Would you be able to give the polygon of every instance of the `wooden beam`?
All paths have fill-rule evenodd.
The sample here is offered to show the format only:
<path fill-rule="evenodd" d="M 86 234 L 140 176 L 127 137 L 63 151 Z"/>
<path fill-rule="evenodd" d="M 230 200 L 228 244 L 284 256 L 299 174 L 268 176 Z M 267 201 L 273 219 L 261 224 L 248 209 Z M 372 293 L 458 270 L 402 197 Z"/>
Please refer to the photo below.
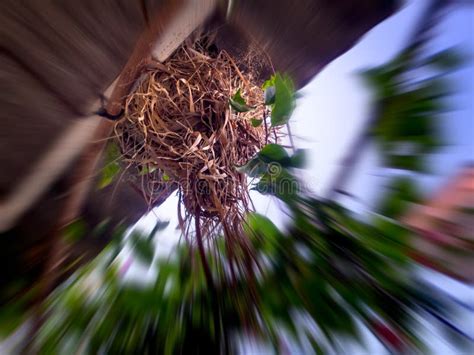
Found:
<path fill-rule="evenodd" d="M 18 220 L 44 193 L 52 183 L 58 179 L 72 162 L 79 157 L 80 161 L 86 159 L 87 163 L 81 163 L 77 165 L 78 170 L 77 174 L 83 177 L 82 181 L 78 182 L 82 187 L 74 187 L 77 201 L 71 210 L 77 210 L 83 203 L 88 191 L 106 141 L 113 129 L 113 122 L 92 115 L 74 122 L 43 157 L 36 163 L 31 173 L 19 181 L 15 188 L 11 191 L 7 198 L 0 202 L 0 232 L 5 231 L 13 227 Z M 117 114 L 122 108 L 124 99 L 129 93 L 135 80 L 144 66 L 154 56 L 158 59 L 163 61 L 214 11 L 217 1 L 213 0 L 198 1 L 194 0 L 170 0 L 158 8 L 157 13 L 152 15 L 152 20 L 140 37 L 135 48 L 119 78 L 107 89 L 104 96 L 110 96 L 107 106 L 107 111 L 112 114 Z M 99 101 L 94 105 L 98 107 Z M 71 216 L 76 213 L 71 211 Z"/>

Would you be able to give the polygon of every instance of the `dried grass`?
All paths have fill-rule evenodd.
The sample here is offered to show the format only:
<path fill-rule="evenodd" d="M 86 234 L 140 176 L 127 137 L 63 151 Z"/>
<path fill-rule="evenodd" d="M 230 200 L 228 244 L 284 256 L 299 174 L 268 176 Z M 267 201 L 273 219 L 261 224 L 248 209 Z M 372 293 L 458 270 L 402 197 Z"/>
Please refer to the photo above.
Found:
<path fill-rule="evenodd" d="M 213 53 L 201 40 L 192 44 L 184 44 L 163 64 L 157 62 L 147 68 L 139 80 L 132 94 L 126 99 L 125 118 L 118 122 L 115 128 L 121 147 L 127 161 L 139 171 L 158 170 L 147 177 L 147 186 L 142 186 L 142 193 L 151 197 L 154 189 L 161 191 L 162 184 L 177 184 L 181 204 L 178 208 L 178 215 L 183 233 L 189 241 L 191 221 L 195 220 L 195 228 L 204 237 L 212 237 L 223 233 L 231 241 L 238 241 L 242 236 L 242 220 L 245 213 L 251 208 L 246 177 L 234 169 L 250 160 L 269 140 L 270 130 L 265 124 L 258 127 L 252 127 L 251 119 L 264 117 L 269 114 L 263 103 L 263 92 L 257 80 L 258 74 L 253 69 L 256 60 L 262 62 L 254 53 L 236 62 L 229 54 L 223 51 Z M 229 100 L 239 89 L 249 105 L 257 108 L 247 113 L 237 113 L 230 109 Z M 149 197 L 149 203 L 153 205 L 153 198 Z"/>

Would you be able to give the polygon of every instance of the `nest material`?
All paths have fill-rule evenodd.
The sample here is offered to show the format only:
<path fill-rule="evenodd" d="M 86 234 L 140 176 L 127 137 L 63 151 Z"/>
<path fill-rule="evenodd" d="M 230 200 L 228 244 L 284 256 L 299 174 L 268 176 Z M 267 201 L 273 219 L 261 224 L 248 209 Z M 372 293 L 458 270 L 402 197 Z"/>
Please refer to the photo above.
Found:
<path fill-rule="evenodd" d="M 183 45 L 163 64 L 157 62 L 142 75 L 133 93 L 126 99 L 125 118 L 116 125 L 116 133 L 126 160 L 140 172 L 150 175 L 152 190 L 162 191 L 162 184 L 176 184 L 179 190 L 180 201 L 185 210 L 183 218 L 178 206 L 180 222 L 184 235 L 188 236 L 190 221 L 195 218 L 203 236 L 217 235 L 223 231 L 227 237 L 240 236 L 242 217 L 250 208 L 246 177 L 234 168 L 244 164 L 256 154 L 269 139 L 268 129 L 265 124 L 254 128 L 250 119 L 265 117 L 268 113 L 263 102 L 263 92 L 257 80 L 258 73 L 252 70 L 256 55 L 249 55 L 237 63 L 226 51 L 211 51 L 199 41 L 191 45 Z M 256 108 L 246 113 L 237 113 L 229 108 L 229 99 L 240 89 L 248 105 Z M 144 195 L 151 196 L 153 192 L 143 190 Z M 151 173 L 155 168 L 159 172 Z M 150 196 L 149 203 L 154 202 Z"/>

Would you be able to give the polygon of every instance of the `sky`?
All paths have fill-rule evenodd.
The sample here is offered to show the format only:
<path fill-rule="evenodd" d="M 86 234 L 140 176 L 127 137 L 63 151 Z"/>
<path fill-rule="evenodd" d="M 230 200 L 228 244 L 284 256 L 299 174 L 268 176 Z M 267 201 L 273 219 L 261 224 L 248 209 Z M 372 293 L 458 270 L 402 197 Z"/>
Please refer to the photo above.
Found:
<path fill-rule="evenodd" d="M 340 162 L 368 117 L 371 105 L 371 93 L 356 74 L 362 70 L 383 64 L 393 58 L 408 41 L 414 26 L 427 3 L 427 0 L 412 0 L 399 12 L 374 28 L 354 47 L 329 65 L 306 86 L 301 91 L 303 96 L 292 119 L 292 131 L 302 139 L 297 139 L 298 146 L 311 149 L 311 163 L 309 171 L 312 186 L 319 194 L 324 194 L 329 183 L 340 166 Z M 466 162 L 474 160 L 474 112 L 472 99 L 474 95 L 474 7 L 463 6 L 449 14 L 439 28 L 437 35 L 432 44 L 434 50 L 457 46 L 470 59 L 466 67 L 450 75 L 459 93 L 450 98 L 450 104 L 455 110 L 446 114 L 439 122 L 449 145 L 430 159 L 433 175 L 420 178 L 429 194 Z M 375 147 L 373 144 L 366 151 L 357 172 L 348 185 L 347 190 L 363 200 L 364 204 L 352 208 L 369 209 L 384 183 L 385 177 L 391 172 L 381 168 Z"/>

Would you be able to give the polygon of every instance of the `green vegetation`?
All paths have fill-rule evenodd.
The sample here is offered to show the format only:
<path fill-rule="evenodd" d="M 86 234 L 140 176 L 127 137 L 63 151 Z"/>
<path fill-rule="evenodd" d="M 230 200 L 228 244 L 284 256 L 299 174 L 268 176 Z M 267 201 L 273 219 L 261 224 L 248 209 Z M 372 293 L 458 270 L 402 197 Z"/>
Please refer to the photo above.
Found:
<path fill-rule="evenodd" d="M 196 247 L 189 244 L 180 245 L 169 259 L 154 260 L 153 237 L 164 226 L 160 223 L 148 236 L 134 232 L 129 238 L 136 258 L 156 269 L 157 275 L 153 281 L 140 286 L 122 279 L 109 249 L 92 264 L 79 271 L 69 284 L 56 291 L 49 301 L 50 316 L 40 331 L 37 341 L 41 353 L 48 354 L 68 352 L 78 348 L 88 353 L 210 353 L 234 353 L 236 334 L 249 334 L 279 350 L 281 331 L 285 332 L 297 343 L 309 342 L 317 354 L 336 346 L 338 337 L 360 341 L 360 322 L 370 330 L 392 351 L 403 351 L 413 348 L 424 349 L 416 334 L 417 315 L 427 311 L 440 314 L 448 311 L 447 307 L 424 289 L 413 274 L 409 257 L 409 232 L 398 223 L 377 217 L 371 224 L 361 221 L 335 202 L 320 199 L 301 189 L 296 170 L 304 165 L 305 151 L 296 151 L 292 156 L 279 144 L 268 144 L 252 159 L 238 170 L 256 178 L 253 189 L 280 199 L 290 215 L 291 222 L 281 231 L 268 218 L 256 213 L 248 214 L 244 223 L 245 232 L 252 246 L 252 253 L 236 249 L 244 246 L 234 243 L 231 256 L 224 238 L 215 240 L 204 253 L 211 272 L 212 288 L 206 278 L 201 257 Z M 285 108 L 293 107 L 294 94 L 283 96 L 287 102 L 278 99 L 280 76 L 274 76 L 275 96 L 273 110 L 280 105 Z M 408 185 L 400 183 L 397 191 L 405 198 L 414 199 Z M 383 209 L 391 215 L 400 214 L 400 207 L 388 205 Z M 236 95 L 234 99 L 242 108 L 247 104 Z M 322 333 L 311 330 L 314 324 Z"/>

